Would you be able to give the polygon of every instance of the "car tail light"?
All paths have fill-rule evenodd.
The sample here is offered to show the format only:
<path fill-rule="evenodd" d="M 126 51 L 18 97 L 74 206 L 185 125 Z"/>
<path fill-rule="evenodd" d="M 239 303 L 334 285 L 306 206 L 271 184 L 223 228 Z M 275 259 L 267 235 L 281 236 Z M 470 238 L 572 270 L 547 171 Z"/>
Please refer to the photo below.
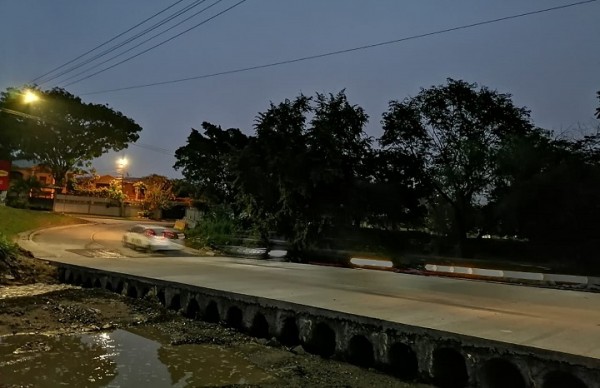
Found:
<path fill-rule="evenodd" d="M 163 234 L 164 237 L 173 239 L 178 237 L 176 235 L 176 234 L 170 231 L 165 231 Z"/>
<path fill-rule="evenodd" d="M 150 229 L 149 229 L 145 231 L 144 234 L 145 235 L 149 237 L 154 236 L 156 236 L 156 234 L 154 230 Z"/>

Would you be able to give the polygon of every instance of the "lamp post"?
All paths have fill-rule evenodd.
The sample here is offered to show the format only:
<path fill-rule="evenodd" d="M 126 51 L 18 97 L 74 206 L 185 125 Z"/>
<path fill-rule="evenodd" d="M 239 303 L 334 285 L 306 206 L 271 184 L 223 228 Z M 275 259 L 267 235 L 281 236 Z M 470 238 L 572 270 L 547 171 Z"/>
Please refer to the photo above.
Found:
<path fill-rule="evenodd" d="M 11 160 L 12 153 L 9 148 L 7 160 L 0 160 L 0 206 L 5 205 L 6 198 L 10 185 Z M 18 94 L 21 94 L 22 103 L 28 105 L 37 101 L 41 98 L 33 91 L 28 89 Z M 5 108 L 0 105 L 0 111 L 12 115 L 32 119 L 39 119 L 38 117 L 30 115 L 26 113 Z"/>
<path fill-rule="evenodd" d="M 117 173 L 121 174 L 120 184 L 121 182 L 121 190 L 123 197 L 124 195 L 124 183 L 125 169 L 128 163 L 128 160 L 124 157 L 122 157 L 117 160 Z M 120 216 L 124 216 L 124 202 L 125 201 L 121 200 L 120 209 Z"/>
<path fill-rule="evenodd" d="M 117 173 L 121 173 L 121 187 L 122 193 L 124 190 L 124 181 L 125 169 L 128 163 L 128 160 L 124 157 L 117 159 Z"/>

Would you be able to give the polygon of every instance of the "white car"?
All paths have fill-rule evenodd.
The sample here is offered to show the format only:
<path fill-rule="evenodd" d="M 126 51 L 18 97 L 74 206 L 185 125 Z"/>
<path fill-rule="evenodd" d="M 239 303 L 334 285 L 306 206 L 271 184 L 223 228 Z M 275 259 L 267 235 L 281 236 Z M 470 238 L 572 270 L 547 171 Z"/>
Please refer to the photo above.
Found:
<path fill-rule="evenodd" d="M 138 248 L 148 251 L 171 250 L 180 250 L 184 247 L 180 244 L 173 243 L 172 240 L 167 237 L 168 233 L 168 229 L 162 226 L 148 225 L 136 225 L 128 230 L 123 236 L 122 239 L 123 246 L 135 249 Z"/>

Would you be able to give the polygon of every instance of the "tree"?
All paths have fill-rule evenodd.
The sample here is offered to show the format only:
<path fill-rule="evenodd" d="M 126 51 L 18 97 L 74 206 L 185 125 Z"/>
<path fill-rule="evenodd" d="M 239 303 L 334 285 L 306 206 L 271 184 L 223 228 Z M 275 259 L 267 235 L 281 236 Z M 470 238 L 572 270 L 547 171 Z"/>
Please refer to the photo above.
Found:
<path fill-rule="evenodd" d="M 0 107 L 14 111 L 20 111 L 27 116 L 11 115 L 3 115 L 3 126 L 10 126 L 18 135 L 13 137 L 18 157 L 34 161 L 51 169 L 55 181 L 60 185 L 64 185 L 67 174 L 75 168 L 87 166 L 92 159 L 99 157 L 110 150 L 118 151 L 127 147 L 128 143 L 136 141 L 142 128 L 131 119 L 105 105 L 85 103 L 79 98 L 60 88 L 45 91 L 36 90 L 41 100 L 27 107 L 26 112 L 22 112 L 23 107 L 18 97 L 20 91 L 10 87 L 0 97 Z"/>
<path fill-rule="evenodd" d="M 600 229 L 597 225 L 597 221 L 600 216 L 600 208 L 597 204 L 600 197 L 600 134 L 597 133 L 574 139 L 553 139 L 550 132 L 537 129 L 528 136 L 506 146 L 499 161 L 498 182 L 492 194 L 488 212 L 488 221 L 489 229 L 499 234 L 514 235 L 547 245 L 554 245 L 562 243 L 578 243 L 573 246 L 579 248 L 591 242 L 596 242 Z M 573 257 L 577 254 L 573 248 Z"/>
<path fill-rule="evenodd" d="M 384 133 L 379 142 L 384 150 L 410 160 L 423 171 L 423 179 L 439 199 L 450 206 L 453 212 L 451 228 L 458 243 L 459 253 L 463 253 L 466 236 L 469 226 L 469 217 L 476 203 L 486 198 L 495 180 L 498 156 L 503 144 L 511 139 L 527 134 L 532 128 L 528 110 L 514 106 L 508 94 L 502 94 L 484 87 L 458 80 L 448 79 L 447 84 L 424 89 L 415 97 L 399 101 L 391 101 L 382 121 Z"/>
<path fill-rule="evenodd" d="M 250 217 L 258 226 L 262 234 L 273 231 L 287 238 L 291 245 L 291 255 L 296 254 L 318 240 L 325 228 L 358 223 L 357 218 L 361 213 L 354 206 L 360 180 L 367 180 L 371 174 L 368 161 L 371 153 L 370 140 L 363 130 L 368 118 L 363 109 L 348 102 L 345 94 L 342 90 L 339 94 L 317 94 L 315 99 L 301 95 L 293 100 L 286 100 L 277 105 L 271 104 L 266 112 L 260 113 L 256 121 L 256 135 L 241 155 L 238 166 L 238 178 L 236 182 L 240 189 L 240 203 Z"/>
<path fill-rule="evenodd" d="M 143 178 L 144 188 L 144 194 L 143 205 L 144 209 L 150 212 L 154 212 L 158 210 L 163 210 L 169 208 L 171 202 L 174 198 L 172 182 L 166 177 L 155 174 L 153 174 Z"/>
<path fill-rule="evenodd" d="M 600 120 L 600 104 L 599 106 L 596 110 L 596 118 Z M 600 100 L 600 90 L 599 92 L 598 90 L 597 95 L 598 100 Z"/>
<path fill-rule="evenodd" d="M 202 122 L 203 134 L 193 128 L 188 138 L 186 145 L 177 149 L 175 155 L 177 161 L 173 167 L 181 170 L 188 184 L 195 188 L 195 196 L 206 201 L 210 204 L 232 203 L 235 196 L 233 182 L 235 178 L 231 168 L 237 155 L 248 144 L 248 137 L 238 129 L 232 128 L 224 130 L 220 127 L 207 122 Z"/>

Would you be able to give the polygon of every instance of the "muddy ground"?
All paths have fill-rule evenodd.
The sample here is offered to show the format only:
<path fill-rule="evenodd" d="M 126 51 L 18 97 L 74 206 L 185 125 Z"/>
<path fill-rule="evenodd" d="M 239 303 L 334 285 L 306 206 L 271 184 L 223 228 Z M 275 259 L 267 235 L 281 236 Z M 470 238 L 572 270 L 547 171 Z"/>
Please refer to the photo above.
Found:
<path fill-rule="evenodd" d="M 188 319 L 174 312 L 167 310 L 151 297 L 143 300 L 129 298 L 99 289 L 86 289 L 57 283 L 54 267 L 30 258 L 23 257 L 13 266 L 19 270 L 8 275 L 0 275 L 0 339 L 21 334 L 44 334 L 47 338 L 93 332 L 111 331 L 116 329 L 139 328 L 148 327 L 168 337 L 171 345 L 188 344 L 212 344 L 232 350 L 273 377 L 273 381 L 259 386 L 266 387 L 416 387 L 421 385 L 406 383 L 377 371 L 364 369 L 344 363 L 315 356 L 304 352 L 301 347 L 286 348 L 273 339 L 269 340 L 253 338 L 221 325 Z M 49 340 L 47 344 L 36 343 L 33 351 L 46 352 L 52 349 Z"/>

